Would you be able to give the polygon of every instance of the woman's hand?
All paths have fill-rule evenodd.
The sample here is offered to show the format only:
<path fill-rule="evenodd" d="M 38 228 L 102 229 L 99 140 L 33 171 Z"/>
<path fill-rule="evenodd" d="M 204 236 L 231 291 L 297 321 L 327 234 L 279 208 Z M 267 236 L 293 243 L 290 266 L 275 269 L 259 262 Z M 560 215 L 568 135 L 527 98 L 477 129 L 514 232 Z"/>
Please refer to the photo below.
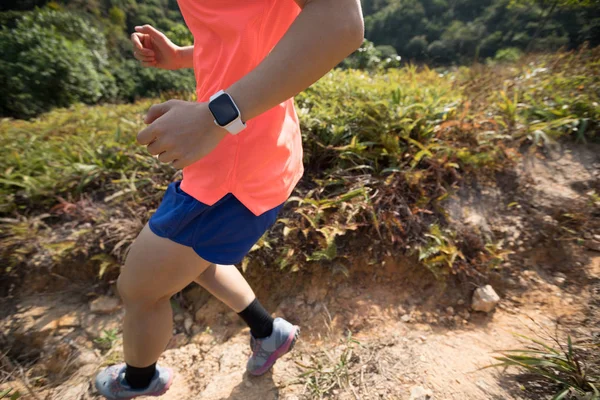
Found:
<path fill-rule="evenodd" d="M 142 66 L 147 67 L 153 67 L 171 70 L 179 69 L 183 67 L 182 52 L 182 48 L 176 45 L 161 32 L 150 25 L 143 25 L 135 28 L 136 32 L 131 35 L 131 40 L 134 47 L 134 57 L 141 62 Z"/>
<path fill-rule="evenodd" d="M 137 140 L 142 145 L 146 145 L 151 155 L 158 155 L 159 162 L 172 163 L 174 167 L 181 169 L 199 160 L 210 153 L 229 132 L 214 123 L 214 118 L 208 107 L 207 103 L 188 102 L 179 100 L 170 100 L 164 103 L 152 106 L 148 112 L 145 122 L 150 125 L 138 133 Z"/>

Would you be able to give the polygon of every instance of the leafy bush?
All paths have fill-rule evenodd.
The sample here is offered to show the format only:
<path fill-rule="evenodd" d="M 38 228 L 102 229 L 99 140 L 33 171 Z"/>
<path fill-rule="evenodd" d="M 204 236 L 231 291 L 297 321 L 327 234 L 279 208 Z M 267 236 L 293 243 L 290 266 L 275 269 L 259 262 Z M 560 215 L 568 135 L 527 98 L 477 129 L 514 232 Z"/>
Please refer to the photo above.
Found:
<path fill-rule="evenodd" d="M 411 58 L 422 59 L 426 55 L 428 47 L 428 43 L 426 37 L 423 35 L 419 36 L 414 36 L 408 43 L 406 47 L 407 56 Z"/>
<path fill-rule="evenodd" d="M 295 270 L 315 261 L 342 273 L 357 251 L 374 258 L 388 250 L 408 251 L 439 278 L 452 274 L 483 275 L 502 258 L 502 250 L 470 231 L 456 231 L 449 222 L 445 202 L 467 180 L 492 177 L 518 160 L 514 148 L 529 145 L 533 150 L 538 137 L 598 140 L 600 113 L 600 49 L 546 56 L 527 57 L 518 64 L 481 66 L 444 71 L 409 66 L 375 71 L 335 70 L 296 97 L 305 150 L 306 176 L 295 192 L 275 229 L 254 246 L 253 257 L 242 266 L 247 269 L 254 262 Z M 52 242 L 51 254 L 71 255 L 73 247 L 86 252 L 86 261 L 108 263 L 93 256 L 113 252 L 115 265 L 120 261 L 121 253 L 158 201 L 167 183 L 178 173 L 170 166 L 161 164 L 134 141 L 137 132 L 143 128 L 142 116 L 156 99 L 127 105 L 77 106 L 52 111 L 33 121 L 0 120 L 0 170 L 5 172 L 0 181 L 0 215 L 14 222 L 0 224 L 0 264 L 10 266 L 25 264 L 42 245 L 37 242 L 61 218 L 58 209 L 76 216 L 81 212 L 97 226 L 110 225 L 110 218 L 118 213 L 119 232 L 87 231 L 60 246 Z M 129 93 L 137 91 L 135 76 L 117 78 L 130 83 Z M 89 217 L 86 200 L 90 199 L 101 210 Z M 106 249 L 89 249 L 89 243 L 99 243 L 106 237 Z M 122 74 L 137 75 L 133 66 L 125 66 Z M 135 217 L 125 218 L 130 210 L 139 210 Z M 374 238 L 365 249 L 365 234 Z M 112 272 L 105 272 L 102 279 L 110 279 Z"/>
<path fill-rule="evenodd" d="M 114 68 L 113 73 L 117 82 L 118 98 L 130 101 L 143 97 L 149 97 L 158 96 L 166 92 L 176 93 L 193 92 L 195 87 L 195 78 L 192 70 L 184 70 L 170 71 L 152 68 L 144 68 L 135 60 L 124 60 Z"/>
<path fill-rule="evenodd" d="M 343 68 L 352 69 L 375 70 L 381 68 L 391 68 L 398 67 L 401 59 L 396 53 L 394 48 L 390 46 L 375 46 L 372 42 L 365 40 L 358 50 L 344 60 L 340 65 Z"/>
<path fill-rule="evenodd" d="M 175 23 L 172 27 L 166 34 L 173 42 L 180 46 L 189 46 L 193 44 L 193 37 L 191 33 L 188 28 L 184 25 L 180 23 Z"/>
<path fill-rule="evenodd" d="M 454 58 L 449 48 L 448 44 L 440 40 L 436 40 L 429 45 L 427 49 L 427 52 L 433 61 L 440 63 L 445 63 L 449 62 Z"/>
<path fill-rule="evenodd" d="M 592 369 L 594 358 L 594 352 L 600 345 L 599 341 L 587 340 L 575 344 L 569 335 L 565 342 L 561 342 L 557 337 L 552 337 L 550 343 L 542 340 L 521 335 L 515 335 L 526 340 L 525 349 L 499 351 L 500 355 L 495 357 L 498 363 L 487 367 L 503 368 L 505 372 L 508 367 L 515 367 L 526 373 L 530 374 L 534 377 L 542 380 L 549 389 L 554 385 L 556 392 L 551 399 L 558 400 L 569 398 L 583 398 L 591 400 L 600 400 L 600 372 Z"/>
<path fill-rule="evenodd" d="M 538 51 L 555 51 L 564 46 L 571 49 L 580 46 L 587 41 L 593 46 L 600 45 L 600 16 L 597 11 L 597 1 L 499 0 L 465 0 L 457 1 L 435 0 L 364 0 L 366 38 L 379 45 L 384 44 L 392 45 L 401 56 L 420 61 L 433 61 L 440 63 L 470 62 L 478 56 L 491 57 L 500 49 L 510 47 Z M 425 52 L 428 47 L 434 52 Z"/>
<path fill-rule="evenodd" d="M 523 56 L 523 52 L 517 48 L 512 47 L 499 50 L 495 55 L 494 60 L 501 62 L 515 62 L 519 60 Z"/>
<path fill-rule="evenodd" d="M 107 55 L 103 35 L 82 18 L 70 13 L 51 11 L 41 11 L 24 16 L 14 29 L 3 28 L 0 32 L 0 83 L 3 88 L 3 95 L 0 99 L 0 114 L 21 117 L 31 117 L 55 107 L 64 107 L 77 102 L 94 103 L 103 98 L 113 98 L 116 93 L 115 81 L 108 69 Z"/>

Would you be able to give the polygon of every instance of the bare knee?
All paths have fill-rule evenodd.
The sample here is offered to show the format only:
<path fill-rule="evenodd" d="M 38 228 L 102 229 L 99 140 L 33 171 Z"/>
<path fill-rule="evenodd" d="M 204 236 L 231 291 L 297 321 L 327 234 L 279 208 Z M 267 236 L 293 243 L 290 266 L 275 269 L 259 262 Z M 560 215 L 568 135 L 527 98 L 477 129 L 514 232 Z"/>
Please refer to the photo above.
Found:
<path fill-rule="evenodd" d="M 117 281 L 117 290 L 126 308 L 136 307 L 149 308 L 153 307 L 161 301 L 170 299 L 170 295 L 163 293 L 159 290 L 154 290 L 138 283 L 135 278 L 126 272 L 122 272 Z"/>

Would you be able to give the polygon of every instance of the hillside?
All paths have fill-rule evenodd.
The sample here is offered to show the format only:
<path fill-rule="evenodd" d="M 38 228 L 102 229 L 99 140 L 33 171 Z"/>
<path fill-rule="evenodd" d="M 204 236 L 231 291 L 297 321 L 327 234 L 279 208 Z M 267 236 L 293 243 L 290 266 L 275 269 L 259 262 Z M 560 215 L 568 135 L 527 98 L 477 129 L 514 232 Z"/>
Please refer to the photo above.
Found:
<path fill-rule="evenodd" d="M 306 173 L 273 230 L 261 240 L 241 267 L 269 308 L 303 326 L 303 342 L 268 377 L 254 381 L 242 376 L 247 337 L 236 317 L 194 286 L 173 298 L 177 333 L 163 361 L 181 371 L 179 384 L 165 398 L 179 399 L 266 398 L 364 398 L 411 399 L 411 392 L 431 390 L 436 399 L 548 399 L 562 387 L 532 374 L 507 374 L 477 369 L 493 363 L 493 351 L 524 346 L 509 332 L 520 332 L 556 346 L 572 336 L 578 359 L 585 360 L 590 379 L 600 376 L 597 343 L 599 322 L 600 166 L 598 135 L 600 116 L 600 50 L 584 48 L 576 52 L 524 57 L 519 63 L 480 65 L 440 70 L 410 66 L 373 71 L 335 70 L 296 98 L 303 131 Z M 76 106 L 55 110 L 30 121 L 7 119 L 0 120 L 0 183 L 1 347 L 0 390 L 19 391 L 21 398 L 74 400 L 97 398 L 88 380 L 101 365 L 119 360 L 121 309 L 113 286 L 128 246 L 156 207 L 167 184 L 180 176 L 173 168 L 161 164 L 134 143 L 146 109 L 166 97 L 121 105 Z M 485 313 L 470 308 L 474 289 L 491 284 L 501 298 L 495 312 Z M 581 390 L 593 390 L 583 381 Z"/>
<path fill-rule="evenodd" d="M 88 104 L 129 102 L 166 93 L 192 92 L 194 85 L 193 71 L 168 71 L 141 68 L 131 55 L 132 48 L 128 38 L 136 25 L 152 24 L 162 31 L 175 43 L 182 46 L 192 44 L 193 40 L 185 25 L 175 0 L 96 0 L 92 1 L 72 0 L 53 1 L 29 0 L 25 1 L 4 1 L 0 6 L 0 84 L 4 89 L 0 95 L 0 116 L 31 118 L 57 107 L 65 107 L 81 102 Z M 597 0 L 366 0 L 364 4 L 367 43 L 342 64 L 342 68 L 383 69 L 414 63 L 441 66 L 518 60 L 523 53 L 536 53 L 575 49 L 585 45 L 592 47 L 600 45 L 600 8 Z"/>

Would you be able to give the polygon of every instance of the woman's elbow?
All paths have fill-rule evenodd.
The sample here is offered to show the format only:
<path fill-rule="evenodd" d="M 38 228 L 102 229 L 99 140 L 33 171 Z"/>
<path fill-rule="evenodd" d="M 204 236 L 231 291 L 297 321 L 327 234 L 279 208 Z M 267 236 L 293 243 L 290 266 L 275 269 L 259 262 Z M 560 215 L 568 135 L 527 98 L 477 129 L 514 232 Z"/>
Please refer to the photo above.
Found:
<path fill-rule="evenodd" d="M 365 34 L 363 17 L 359 5 L 358 9 L 351 13 L 351 14 L 347 20 L 344 29 L 344 35 L 347 41 L 350 51 L 353 52 L 361 46 L 364 40 L 364 34 Z"/>

